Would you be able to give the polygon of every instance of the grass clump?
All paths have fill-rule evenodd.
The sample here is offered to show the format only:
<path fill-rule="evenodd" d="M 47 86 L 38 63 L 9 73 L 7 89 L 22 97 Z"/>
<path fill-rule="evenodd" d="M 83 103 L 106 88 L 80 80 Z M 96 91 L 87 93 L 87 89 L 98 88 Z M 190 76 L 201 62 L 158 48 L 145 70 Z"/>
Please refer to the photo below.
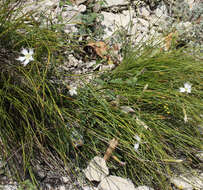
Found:
<path fill-rule="evenodd" d="M 20 2 L 7 1 L 2 3 L 3 7 L 0 13 L 0 44 L 1 50 L 0 55 L 1 69 L 0 82 L 0 121 L 1 157 L 8 162 L 18 180 L 24 180 L 31 177 L 33 183 L 38 183 L 34 170 L 33 160 L 40 159 L 58 168 L 61 163 L 54 161 L 52 155 L 56 156 L 63 162 L 63 166 L 69 166 L 71 162 L 82 169 L 86 167 L 90 159 L 97 155 L 103 156 L 110 140 L 114 138 L 118 139 L 119 145 L 113 153 L 115 157 L 126 164 L 120 166 L 118 161 L 111 159 L 107 163 L 112 175 L 130 178 L 136 186 L 142 184 L 161 189 L 169 189 L 170 184 L 168 180 L 175 170 L 181 171 L 185 168 L 200 168 L 200 160 L 195 156 L 196 152 L 202 149 L 201 141 L 202 137 L 197 127 L 202 121 L 202 78 L 203 70 L 201 61 L 187 55 L 181 50 L 173 50 L 165 52 L 156 48 L 146 48 L 138 58 L 136 51 L 127 52 L 123 61 L 115 70 L 102 74 L 90 84 L 84 84 L 85 87 L 78 89 L 77 96 L 71 98 L 65 85 L 56 81 L 60 80 L 57 66 L 62 60 L 64 45 L 66 40 L 63 35 L 53 29 L 41 27 L 32 19 L 32 13 L 26 14 L 20 17 L 8 17 L 4 14 L 15 15 L 16 8 L 12 5 L 18 6 Z M 33 60 L 25 67 L 16 59 L 21 49 L 27 47 L 34 48 Z M 191 93 L 183 92 L 179 90 L 187 82 L 191 84 Z M 79 147 L 75 146 L 82 137 L 83 145 Z M 134 145 L 139 142 L 139 146 L 136 150 Z M 140 136 L 140 142 L 136 140 L 136 136 Z"/>
<path fill-rule="evenodd" d="M 79 101 L 82 102 L 80 109 L 84 110 L 81 117 L 84 119 L 84 115 L 86 112 L 85 123 L 86 128 L 84 148 L 87 152 L 93 155 L 104 153 L 110 139 L 115 138 L 119 139 L 119 145 L 114 154 L 118 158 L 127 164 L 124 166 L 120 166 L 113 160 L 109 161 L 109 166 L 116 175 L 128 177 L 133 180 L 136 185 L 149 183 L 148 184 L 158 186 L 162 188 L 169 188 L 169 184 L 168 180 L 172 174 L 176 169 L 180 171 L 185 167 L 188 168 L 198 167 L 198 160 L 195 156 L 198 150 L 202 150 L 201 137 L 197 125 L 201 122 L 202 104 L 201 80 L 202 70 L 201 62 L 197 61 L 177 50 L 169 53 L 161 52 L 151 58 L 149 50 L 137 59 L 134 51 L 124 59 L 124 62 L 111 73 L 102 75 L 101 78 L 95 81 L 99 84 L 96 88 L 91 86 L 83 91 Z M 182 93 L 178 90 L 187 81 L 192 84 L 192 89 L 191 93 Z M 133 144 L 137 143 L 135 136 L 138 135 L 141 139 L 140 148 L 136 151 Z M 132 113 L 123 113 L 123 105 L 133 109 Z M 88 160 L 90 156 L 88 153 Z"/>
<path fill-rule="evenodd" d="M 1 64 L 0 68 L 1 72 L 0 87 L 1 111 L 0 122 L 1 130 L 0 134 L 2 145 L 1 153 L 3 158 L 9 163 L 14 166 L 13 169 L 18 169 L 14 172 L 20 180 L 25 179 L 27 174 L 34 178 L 32 171 L 31 161 L 36 152 L 41 152 L 45 155 L 45 146 L 52 143 L 47 141 L 52 141 L 57 144 L 59 144 L 58 139 L 55 135 L 60 135 L 61 131 L 59 133 L 58 129 L 63 129 L 65 124 L 64 117 L 65 117 L 59 108 L 60 104 L 59 89 L 58 85 L 53 85 L 53 77 L 59 76 L 54 69 L 57 64 L 57 61 L 51 64 L 54 55 L 58 55 L 58 50 L 61 45 L 61 37 L 57 32 L 47 28 L 41 28 L 37 25 L 30 12 L 20 17 L 15 17 L 16 11 L 21 10 L 20 1 L 4 1 L 2 5 L 0 32 L 0 39 L 1 55 L 0 60 Z M 16 60 L 20 54 L 20 49 L 29 47 L 33 48 L 34 52 L 33 57 L 35 59 L 24 68 L 21 62 Z M 4 17 L 5 12 L 13 16 L 8 19 L 8 17 Z M 63 134 L 63 138 L 68 138 L 67 134 L 64 130 Z M 22 156 L 18 158 L 17 154 Z"/>

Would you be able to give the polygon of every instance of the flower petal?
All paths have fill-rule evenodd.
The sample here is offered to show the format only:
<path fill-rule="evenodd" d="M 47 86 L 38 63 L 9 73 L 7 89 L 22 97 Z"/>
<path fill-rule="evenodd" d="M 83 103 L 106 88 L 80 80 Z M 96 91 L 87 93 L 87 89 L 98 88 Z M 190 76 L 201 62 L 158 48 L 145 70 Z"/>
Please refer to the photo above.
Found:
<path fill-rule="evenodd" d="M 34 51 L 31 47 L 29 50 L 29 54 L 32 55 L 33 55 Z"/>
<path fill-rule="evenodd" d="M 184 84 L 185 89 L 186 88 L 191 88 L 191 84 L 187 82 Z"/>
<path fill-rule="evenodd" d="M 26 58 L 24 57 L 18 57 L 16 60 L 23 62 Z"/>
<path fill-rule="evenodd" d="M 187 93 L 191 93 L 191 88 L 187 88 L 186 91 Z"/>
<path fill-rule="evenodd" d="M 28 52 L 27 49 L 23 48 L 21 52 L 21 53 L 25 55 L 29 53 Z"/>
<path fill-rule="evenodd" d="M 26 60 L 22 63 L 25 67 L 29 62 L 29 59 L 25 59 Z"/>
<path fill-rule="evenodd" d="M 141 142 L 141 138 L 137 135 L 136 134 L 134 138 L 139 142 Z"/>
<path fill-rule="evenodd" d="M 185 88 L 182 87 L 178 90 L 181 92 L 185 92 L 186 91 Z"/>
<path fill-rule="evenodd" d="M 71 96 L 76 95 L 77 95 L 77 87 L 75 86 L 70 85 L 69 90 L 69 92 Z"/>
<path fill-rule="evenodd" d="M 31 56 L 29 59 L 29 61 L 33 61 L 35 59 Z"/>
<path fill-rule="evenodd" d="M 137 151 L 139 147 L 139 143 L 135 143 L 134 146 L 134 150 Z"/>

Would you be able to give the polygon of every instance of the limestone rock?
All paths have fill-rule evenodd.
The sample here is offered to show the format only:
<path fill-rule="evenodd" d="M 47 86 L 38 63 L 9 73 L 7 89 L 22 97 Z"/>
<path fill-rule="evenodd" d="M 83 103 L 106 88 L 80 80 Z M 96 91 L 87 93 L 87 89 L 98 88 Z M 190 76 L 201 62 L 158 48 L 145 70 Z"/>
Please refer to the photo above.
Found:
<path fill-rule="evenodd" d="M 101 190 L 135 190 L 134 184 L 128 179 L 126 179 L 116 176 L 111 175 L 103 179 L 99 185 L 98 184 L 98 189 Z"/>
<path fill-rule="evenodd" d="M 123 13 L 116 14 L 103 11 L 100 13 L 103 15 L 104 19 L 101 24 L 106 27 L 105 32 L 104 38 L 110 37 L 117 29 L 122 28 L 127 28 L 131 20 L 132 16 L 134 12 L 127 11 L 123 11 Z"/>
<path fill-rule="evenodd" d="M 108 167 L 106 165 L 106 161 L 102 158 L 97 156 L 93 158 L 90 162 L 86 169 L 84 170 L 83 171 L 87 179 L 91 181 L 100 181 L 108 175 L 109 173 Z"/>
<path fill-rule="evenodd" d="M 183 180 L 183 179 L 179 177 L 175 177 L 171 179 L 171 183 L 175 185 L 177 188 L 185 190 L 185 189 L 190 190 L 194 189 L 193 188 L 192 185 Z"/>
<path fill-rule="evenodd" d="M 104 6 L 108 7 L 113 6 L 124 5 L 128 4 L 128 1 L 126 0 L 106 0 L 107 4 L 107 5 Z"/>
<path fill-rule="evenodd" d="M 154 189 L 147 186 L 140 186 L 136 188 L 134 189 L 136 190 L 154 190 Z"/>
<path fill-rule="evenodd" d="M 201 153 L 196 154 L 196 155 L 203 163 L 203 152 L 199 152 Z"/>
<path fill-rule="evenodd" d="M 159 18 L 164 17 L 167 15 L 167 9 L 165 4 L 162 4 L 162 5 L 158 7 L 155 11 L 155 15 Z"/>
<path fill-rule="evenodd" d="M 58 187 L 58 190 L 66 190 L 66 187 L 63 185 L 62 185 Z"/>
<path fill-rule="evenodd" d="M 83 190 L 98 190 L 98 188 L 97 187 L 87 186 L 83 186 L 83 188 L 82 186 Z"/>
<path fill-rule="evenodd" d="M 203 173 L 196 175 L 188 174 L 190 175 L 179 175 L 181 176 L 171 178 L 171 183 L 172 183 L 178 188 L 184 190 L 193 190 L 193 189 L 197 190 L 201 190 L 203 187 Z"/>
<path fill-rule="evenodd" d="M 140 7 L 138 10 L 138 14 L 143 17 L 146 18 L 150 16 L 150 10 L 149 12 L 148 7 Z"/>
<path fill-rule="evenodd" d="M 18 188 L 18 186 L 17 185 L 13 185 L 7 184 L 9 185 L 0 185 L 0 189 L 5 190 L 17 190 Z"/>

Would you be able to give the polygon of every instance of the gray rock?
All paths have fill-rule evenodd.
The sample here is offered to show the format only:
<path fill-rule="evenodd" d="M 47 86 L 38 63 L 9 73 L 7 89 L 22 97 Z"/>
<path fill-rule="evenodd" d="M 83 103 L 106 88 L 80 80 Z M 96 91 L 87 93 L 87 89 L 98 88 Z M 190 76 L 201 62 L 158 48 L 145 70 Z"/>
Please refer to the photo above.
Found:
<path fill-rule="evenodd" d="M 146 186 L 140 186 L 136 188 L 134 189 L 136 190 L 155 190 L 153 188 Z"/>
<path fill-rule="evenodd" d="M 148 7 L 140 7 L 139 9 L 138 7 L 138 12 L 139 16 L 146 18 L 150 16 L 150 11 Z"/>
<path fill-rule="evenodd" d="M 65 185 L 62 185 L 58 187 L 58 190 L 66 190 L 66 189 Z"/>
<path fill-rule="evenodd" d="M 175 177 L 170 180 L 172 184 L 173 184 L 178 188 L 184 190 L 193 190 L 193 186 L 184 180 L 180 177 Z"/>
<path fill-rule="evenodd" d="M 133 9 L 132 11 L 123 11 L 123 13 L 115 14 L 114 13 L 106 12 L 102 11 L 101 14 L 103 15 L 104 19 L 101 24 L 106 27 L 105 32 L 104 39 L 110 37 L 115 31 L 120 29 L 121 28 L 128 28 L 129 24 L 132 19 L 134 13 Z"/>
<path fill-rule="evenodd" d="M 203 151 L 198 153 L 196 155 L 203 163 Z"/>
<path fill-rule="evenodd" d="M 61 180 L 63 183 L 67 183 L 71 181 L 70 177 L 64 176 L 63 177 L 62 175 Z"/>
<path fill-rule="evenodd" d="M 195 172 L 197 173 L 191 174 L 192 173 L 185 175 L 181 175 L 177 177 L 174 177 L 170 179 L 171 183 L 173 184 L 178 188 L 184 190 L 194 190 L 192 189 L 198 190 L 202 190 L 203 186 L 203 173 L 199 173 L 199 171 Z"/>
<path fill-rule="evenodd" d="M 17 190 L 18 188 L 18 186 L 14 184 L 15 185 L 9 185 L 11 184 L 7 185 L 0 185 L 0 190 Z"/>
<path fill-rule="evenodd" d="M 123 178 L 116 176 L 111 175 L 107 177 L 102 180 L 98 186 L 98 189 L 101 190 L 135 190 L 134 184 L 133 184 L 131 180 Z"/>
<path fill-rule="evenodd" d="M 125 5 L 129 3 L 127 0 L 106 0 L 107 4 L 106 6 L 105 4 L 105 7 L 116 6 L 121 5 Z"/>
<path fill-rule="evenodd" d="M 162 5 L 158 7 L 155 11 L 155 15 L 159 18 L 164 17 L 167 15 L 167 8 L 165 4 L 162 4 Z"/>

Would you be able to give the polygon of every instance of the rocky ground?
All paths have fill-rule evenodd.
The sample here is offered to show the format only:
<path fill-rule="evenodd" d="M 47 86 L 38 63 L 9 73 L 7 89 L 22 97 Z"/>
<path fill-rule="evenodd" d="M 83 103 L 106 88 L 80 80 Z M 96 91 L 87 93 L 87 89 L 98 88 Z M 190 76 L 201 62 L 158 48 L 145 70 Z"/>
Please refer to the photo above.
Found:
<path fill-rule="evenodd" d="M 82 74 L 87 74 L 85 78 L 87 82 L 91 81 L 97 75 L 89 74 L 97 71 L 110 70 L 115 68 L 122 59 L 123 36 L 134 44 L 135 48 L 144 43 L 152 43 L 166 50 L 170 49 L 170 39 L 172 35 L 176 35 L 180 37 L 183 45 L 186 43 L 191 46 L 197 47 L 201 50 L 203 42 L 203 21 L 202 17 L 203 13 L 203 1 L 199 0 L 167 0 L 141 1 L 137 0 L 133 1 L 125 0 L 106 0 L 107 3 L 102 4 L 98 1 L 88 0 L 72 0 L 72 5 L 68 4 L 65 1 L 55 0 L 34 1 L 30 0 L 24 2 L 25 7 L 22 11 L 36 10 L 36 20 L 41 12 L 53 18 L 55 23 L 64 23 L 64 33 L 71 35 L 78 35 L 77 41 L 82 42 L 90 39 L 89 36 L 83 35 L 83 31 L 87 28 L 82 28 L 81 23 L 85 21 L 93 25 L 93 30 L 89 32 L 97 43 L 88 43 L 87 48 L 92 49 L 97 56 L 106 60 L 106 64 L 97 64 L 94 54 L 90 59 L 86 60 L 74 51 L 67 51 L 67 61 L 59 68 L 63 73 L 70 72 L 75 75 Z M 98 189 L 89 186 L 83 176 L 79 176 L 80 172 L 78 168 L 78 178 L 70 172 L 70 168 L 68 169 L 62 167 L 56 169 L 46 159 L 42 160 L 39 154 L 39 162 L 34 163 L 37 175 L 42 189 L 67 190 L 82 189 L 86 190 L 91 189 Z M 198 189 L 203 189 L 203 175 L 202 171 L 188 171 L 186 170 L 181 173 L 174 173 L 174 177 L 170 179 L 172 185 L 171 189 L 183 189 L 187 190 Z M 4 162 L 0 160 L 0 189 L 11 190 L 16 190 L 19 184 L 9 179 L 9 169 Z M 62 79 L 69 85 L 76 86 L 80 85 L 80 81 L 76 77 Z M 133 189 L 140 190 L 152 190 L 152 188 L 145 186 L 141 186 Z M 96 14 L 96 20 L 88 22 L 87 17 L 95 17 Z M 107 50 L 111 53 L 109 58 L 102 53 Z M 203 154 L 201 150 L 199 153 L 199 158 L 203 163 Z M 59 21 L 56 16 L 60 14 L 63 19 Z M 41 20 L 41 25 L 45 24 L 43 20 Z M 58 159 L 54 158 L 56 162 L 60 162 Z M 93 6 L 89 5 L 93 2 Z"/>

